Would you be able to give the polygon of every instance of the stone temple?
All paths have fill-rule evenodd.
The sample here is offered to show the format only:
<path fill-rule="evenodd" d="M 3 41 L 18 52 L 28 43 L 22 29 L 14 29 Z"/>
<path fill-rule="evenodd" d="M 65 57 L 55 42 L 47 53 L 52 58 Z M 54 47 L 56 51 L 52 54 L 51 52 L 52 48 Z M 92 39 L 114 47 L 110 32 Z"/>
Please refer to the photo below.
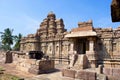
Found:
<path fill-rule="evenodd" d="M 120 57 L 120 53 L 119 55 L 120 49 L 120 27 L 116 28 L 118 29 L 106 28 L 94 28 L 93 26 L 93 22 L 90 20 L 86 22 L 79 22 L 78 24 L 78 28 L 76 28 L 72 29 L 69 33 L 64 27 L 64 24 L 63 19 L 56 19 L 56 15 L 52 12 L 50 12 L 45 19 L 41 23 L 39 28 L 35 34 L 30 34 L 26 37 L 22 38 L 21 43 L 20 50 L 23 51 L 44 51 L 42 52 L 48 55 L 52 58 L 67 58 L 68 56 L 69 51 L 72 49 L 72 50 L 76 50 L 78 55 L 82 54 L 86 54 L 90 60 L 90 58 L 97 60 L 101 60 L 105 58 L 115 58 Z"/>
<path fill-rule="evenodd" d="M 77 28 L 73 28 L 69 33 L 65 28 L 65 27 L 63 19 L 56 19 L 56 15 L 52 12 L 49 12 L 47 16 L 41 23 L 39 28 L 35 34 L 30 34 L 26 37 L 24 37 L 21 39 L 20 46 L 20 51 L 24 52 L 35 51 L 41 51 L 45 54 L 49 56 L 51 59 L 55 60 L 55 64 L 69 64 L 70 66 L 70 70 L 77 70 L 89 68 L 97 68 L 97 72 L 99 73 L 103 73 L 107 75 L 110 75 L 119 77 L 117 73 L 117 71 L 120 71 L 120 70 L 115 70 L 120 68 L 120 44 L 120 27 L 116 28 L 118 29 L 106 28 L 95 28 L 94 29 L 92 20 L 91 20 L 84 22 L 78 22 L 78 26 Z M 69 69 L 67 69 L 62 73 L 66 76 L 67 72 L 69 73 Z M 104 69 L 101 69 L 101 66 L 104 66 Z M 77 57 L 75 56 L 76 54 L 77 56 Z M 75 73 L 73 74 L 74 76 L 75 74 Z M 68 75 L 67 75 L 67 76 L 71 77 Z M 87 80 L 89 79 L 84 79 Z M 93 80 L 95 79 L 90 79 Z M 72 57 L 71 55 L 72 53 Z"/>

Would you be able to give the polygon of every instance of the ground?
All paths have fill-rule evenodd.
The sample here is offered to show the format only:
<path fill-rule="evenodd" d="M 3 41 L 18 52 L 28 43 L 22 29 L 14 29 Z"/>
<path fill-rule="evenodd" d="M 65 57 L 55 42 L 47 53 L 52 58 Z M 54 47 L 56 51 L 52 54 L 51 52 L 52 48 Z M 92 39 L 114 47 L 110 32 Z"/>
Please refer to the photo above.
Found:
<path fill-rule="evenodd" d="M 72 80 L 74 79 L 63 77 L 62 78 L 61 70 L 65 67 L 67 66 L 64 65 L 58 65 L 54 66 L 57 68 L 51 73 L 48 73 L 44 74 L 36 75 L 29 73 L 18 70 L 14 67 L 16 66 L 12 64 L 5 64 L 1 62 L 0 61 L 0 66 L 4 68 L 5 71 L 3 72 L 5 73 L 17 76 L 21 78 L 24 78 L 26 80 Z"/>

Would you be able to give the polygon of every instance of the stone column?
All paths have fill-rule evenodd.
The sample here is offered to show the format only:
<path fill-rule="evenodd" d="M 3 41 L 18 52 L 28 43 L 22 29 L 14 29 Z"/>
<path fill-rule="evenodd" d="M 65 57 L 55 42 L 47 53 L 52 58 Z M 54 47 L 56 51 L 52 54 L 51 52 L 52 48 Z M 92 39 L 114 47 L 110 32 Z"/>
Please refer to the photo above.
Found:
<path fill-rule="evenodd" d="M 53 41 L 52 44 L 52 58 L 55 58 L 55 45 Z"/>
<path fill-rule="evenodd" d="M 95 41 L 91 40 L 89 42 L 89 51 L 94 51 L 94 42 Z"/>
<path fill-rule="evenodd" d="M 86 52 L 91 52 L 92 54 L 95 50 L 94 51 L 95 42 L 95 38 L 94 37 L 92 38 L 91 36 L 89 39 L 88 37 L 89 43 L 89 51 Z"/>
<path fill-rule="evenodd" d="M 71 43 L 70 46 L 70 51 L 74 51 L 74 42 L 71 38 L 70 43 Z"/>
<path fill-rule="evenodd" d="M 94 44 L 95 42 L 95 38 L 94 37 L 90 37 L 88 38 L 89 42 L 89 51 L 86 51 L 86 54 L 90 63 L 91 67 L 96 67 L 96 63 L 97 65 L 96 60 L 97 59 L 96 54 L 94 48 L 95 44 Z"/>
<path fill-rule="evenodd" d="M 62 43 L 60 39 L 59 44 L 59 59 L 60 57 L 59 62 L 61 65 L 62 63 Z"/>
<path fill-rule="evenodd" d="M 73 51 L 74 50 L 74 46 L 73 41 L 70 46 L 70 50 Z"/>
<path fill-rule="evenodd" d="M 118 53 L 120 53 L 120 39 L 119 37 L 118 46 Z"/>

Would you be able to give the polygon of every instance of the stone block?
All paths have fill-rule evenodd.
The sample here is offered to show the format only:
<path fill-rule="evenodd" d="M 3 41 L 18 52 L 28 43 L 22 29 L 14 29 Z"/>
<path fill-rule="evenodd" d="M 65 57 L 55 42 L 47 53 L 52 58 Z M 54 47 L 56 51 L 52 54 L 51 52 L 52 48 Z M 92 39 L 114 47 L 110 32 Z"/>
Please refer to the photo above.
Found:
<path fill-rule="evenodd" d="M 30 68 L 31 66 L 31 64 L 27 63 L 25 63 L 25 67 L 27 68 Z"/>
<path fill-rule="evenodd" d="M 36 61 L 37 65 L 35 64 L 31 64 L 31 67 L 29 68 L 29 72 L 34 74 L 38 74 L 43 73 L 52 72 L 54 69 L 54 61 L 52 60 L 38 60 Z M 39 66 L 38 64 L 39 62 Z"/>
<path fill-rule="evenodd" d="M 96 80 L 96 73 L 94 72 L 86 72 L 87 74 L 88 79 L 86 80 Z"/>
<path fill-rule="evenodd" d="M 96 73 L 94 72 L 85 71 L 81 70 L 82 71 L 78 71 L 77 74 L 76 78 L 78 79 L 89 80 L 96 80 Z"/>
<path fill-rule="evenodd" d="M 13 57 L 11 52 L 9 51 L 7 52 L 6 53 L 6 59 L 5 63 L 12 63 L 13 61 Z"/>
<path fill-rule="evenodd" d="M 77 58 L 73 67 L 71 68 L 77 70 L 84 69 L 88 68 L 89 65 L 87 64 L 89 64 L 88 61 L 87 56 L 85 55 L 77 55 L 77 57 L 75 58 Z"/>
<path fill-rule="evenodd" d="M 36 64 L 36 59 L 27 59 L 27 63 L 32 64 Z"/>
<path fill-rule="evenodd" d="M 33 74 L 39 74 L 41 72 L 37 69 L 33 68 L 29 68 L 28 72 L 32 73 Z"/>
<path fill-rule="evenodd" d="M 113 73 L 112 76 L 113 76 L 120 79 L 120 69 L 113 69 Z"/>
<path fill-rule="evenodd" d="M 103 74 L 108 75 L 112 74 L 111 73 L 111 70 L 108 68 L 103 68 Z"/>
<path fill-rule="evenodd" d="M 39 69 L 39 65 L 31 65 L 32 68 L 40 70 Z"/>
<path fill-rule="evenodd" d="M 47 70 L 54 69 L 54 61 L 52 60 L 41 60 L 39 64 L 39 69 L 42 70 Z"/>
<path fill-rule="evenodd" d="M 118 69 L 112 68 L 104 68 L 103 71 L 104 74 L 111 77 L 111 78 L 115 78 L 114 77 L 116 78 L 120 78 L 120 69 L 116 68 Z M 113 77 L 112 77 L 112 76 L 113 76 Z"/>
<path fill-rule="evenodd" d="M 111 75 L 107 76 L 107 80 L 120 80 L 120 79 L 113 76 L 109 76 Z"/>
<path fill-rule="evenodd" d="M 76 71 L 74 70 L 67 69 L 63 69 L 62 72 L 62 76 L 66 77 L 75 78 Z"/>
<path fill-rule="evenodd" d="M 87 80 L 87 77 L 86 72 L 81 70 L 82 71 L 78 71 L 77 74 L 76 78 L 79 79 Z"/>

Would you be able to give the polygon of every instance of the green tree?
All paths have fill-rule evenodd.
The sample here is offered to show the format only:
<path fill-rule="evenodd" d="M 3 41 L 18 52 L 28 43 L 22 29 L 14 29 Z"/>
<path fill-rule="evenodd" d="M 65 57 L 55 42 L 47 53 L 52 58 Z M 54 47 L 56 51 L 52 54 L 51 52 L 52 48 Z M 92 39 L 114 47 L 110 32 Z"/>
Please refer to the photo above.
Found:
<path fill-rule="evenodd" d="M 15 50 L 19 51 L 20 49 L 20 43 L 22 36 L 23 35 L 19 33 L 18 36 L 15 36 L 15 44 L 13 48 L 13 50 Z"/>
<path fill-rule="evenodd" d="M 11 50 L 12 49 L 11 46 L 13 43 L 14 36 L 12 35 L 13 31 L 13 29 L 10 29 L 8 28 L 3 31 L 5 32 L 0 32 L 1 35 L 2 45 L 3 43 L 2 48 L 6 50 Z"/>

